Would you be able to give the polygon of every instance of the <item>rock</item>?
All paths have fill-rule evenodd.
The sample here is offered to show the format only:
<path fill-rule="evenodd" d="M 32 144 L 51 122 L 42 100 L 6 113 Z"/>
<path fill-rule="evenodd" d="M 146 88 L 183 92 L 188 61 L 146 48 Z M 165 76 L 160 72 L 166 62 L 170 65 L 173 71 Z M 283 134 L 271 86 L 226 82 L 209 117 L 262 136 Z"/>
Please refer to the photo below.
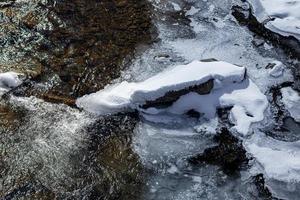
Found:
<path fill-rule="evenodd" d="M 219 166 L 223 169 L 225 173 L 229 174 L 233 174 L 239 170 L 248 163 L 248 159 L 246 155 L 246 151 L 242 145 L 241 141 L 230 133 L 228 129 L 222 128 L 218 134 L 214 138 L 218 145 L 204 150 L 204 152 L 195 156 L 189 158 L 188 161 L 193 164 L 205 163 Z"/>
<path fill-rule="evenodd" d="M 153 101 L 146 101 L 142 108 L 146 109 L 152 107 L 167 107 L 169 106 L 176 101 L 182 96 L 187 94 L 191 92 L 195 92 L 202 95 L 207 94 L 209 94 L 212 89 L 213 89 L 214 83 L 213 79 L 211 79 L 206 82 L 202 84 L 189 87 L 182 90 L 174 91 L 170 91 L 166 93 L 165 94 L 165 95 Z"/>
<path fill-rule="evenodd" d="M 269 189 L 265 184 L 265 180 L 263 174 L 259 174 L 253 177 L 253 182 L 255 185 L 258 193 L 258 197 L 259 197 L 265 200 L 280 200 L 272 196 L 272 194 Z"/>
<path fill-rule="evenodd" d="M 284 82 L 284 83 L 272 87 L 269 92 L 271 97 L 271 111 L 274 117 L 275 123 L 270 125 L 270 126 L 264 128 L 263 130 L 266 134 L 267 135 L 277 140 L 285 141 L 288 142 L 298 141 L 300 137 L 299 133 L 300 127 L 299 123 L 293 119 L 290 115 L 289 110 L 287 109 L 282 101 L 282 91 L 289 88 L 294 86 L 295 83 L 291 82 Z M 291 110 L 296 111 L 296 108 Z"/>

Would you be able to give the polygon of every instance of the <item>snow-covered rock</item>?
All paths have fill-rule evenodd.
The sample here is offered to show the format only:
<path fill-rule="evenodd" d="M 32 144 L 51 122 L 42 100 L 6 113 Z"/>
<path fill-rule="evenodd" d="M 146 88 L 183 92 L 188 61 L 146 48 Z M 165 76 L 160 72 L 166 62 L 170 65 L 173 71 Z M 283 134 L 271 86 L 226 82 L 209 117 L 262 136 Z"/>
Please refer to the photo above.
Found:
<path fill-rule="evenodd" d="M 270 30 L 279 34 L 283 36 L 292 36 L 299 40 L 300 40 L 300 0 L 294 0 L 290 1 L 284 0 L 248 0 L 252 7 L 254 15 L 261 24 L 267 21 L 266 26 Z"/>
<path fill-rule="evenodd" d="M 263 113 L 268 104 L 266 97 L 262 94 L 257 86 L 250 80 L 246 78 L 246 69 L 229 63 L 218 61 L 206 62 L 194 61 L 187 65 L 181 65 L 170 68 L 142 82 L 134 83 L 123 82 L 109 87 L 99 92 L 82 97 L 77 100 L 77 106 L 95 114 L 107 114 L 136 109 L 148 115 L 159 115 L 172 114 L 179 115 L 184 114 L 191 110 L 204 114 L 204 118 L 209 119 L 215 118 L 217 107 L 232 107 L 230 114 L 230 120 L 235 124 L 234 129 L 240 133 L 247 134 L 251 123 L 261 121 L 264 117 Z M 207 82 L 213 79 L 213 87 L 211 91 L 206 93 L 196 92 L 192 90 L 188 93 L 179 93 L 183 95 L 175 99 L 168 108 L 142 108 L 147 102 L 162 98 L 171 92 L 184 90 L 188 91 L 195 86 L 207 83 Z"/>
<path fill-rule="evenodd" d="M 273 64 L 274 62 L 274 67 L 273 65 L 272 69 L 269 70 L 269 75 L 275 78 L 282 76 L 284 72 L 285 67 L 282 62 L 278 61 L 274 61 Z"/>
<path fill-rule="evenodd" d="M 9 90 L 20 85 L 22 82 L 19 78 L 19 74 L 14 72 L 7 72 L 5 73 L 0 73 L 0 94 Z"/>
<path fill-rule="evenodd" d="M 170 91 L 178 91 L 187 89 L 191 86 L 204 84 L 213 79 L 218 80 L 216 83 L 220 85 L 235 82 L 240 82 L 244 79 L 246 68 L 240 67 L 224 62 L 205 62 L 195 61 L 187 65 L 181 65 L 172 67 L 142 82 L 136 83 L 129 83 L 125 81 L 119 84 L 109 86 L 103 90 L 96 93 L 84 96 L 77 100 L 77 106 L 84 108 L 84 109 L 93 113 L 103 114 L 115 112 L 119 112 L 123 109 L 131 108 L 136 109 L 138 106 L 143 105 L 148 101 L 153 101 L 163 96 Z"/>
<path fill-rule="evenodd" d="M 297 91 L 294 90 L 290 87 L 286 87 L 281 89 L 282 99 L 282 101 L 285 107 L 289 112 L 291 116 L 292 117 L 296 120 L 294 121 L 300 122 L 300 97 Z"/>

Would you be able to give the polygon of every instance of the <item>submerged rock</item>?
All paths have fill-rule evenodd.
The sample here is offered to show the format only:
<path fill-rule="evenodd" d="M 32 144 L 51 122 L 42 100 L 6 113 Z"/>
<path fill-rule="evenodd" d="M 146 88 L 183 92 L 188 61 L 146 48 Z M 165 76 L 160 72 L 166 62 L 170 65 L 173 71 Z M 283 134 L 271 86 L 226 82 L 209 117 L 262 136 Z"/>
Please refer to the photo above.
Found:
<path fill-rule="evenodd" d="M 258 197 L 259 197 L 265 200 L 280 200 L 277 198 L 273 197 L 273 196 L 268 187 L 266 186 L 265 181 L 263 174 L 259 174 L 253 177 L 253 183 L 255 184 L 258 195 Z"/>
<path fill-rule="evenodd" d="M 230 133 L 228 129 L 222 128 L 218 134 L 214 138 L 218 145 L 204 150 L 204 152 L 198 155 L 189 158 L 188 161 L 193 164 L 205 163 L 219 166 L 223 169 L 225 173 L 232 174 L 236 172 L 246 166 L 249 160 L 247 157 L 246 152 L 240 140 Z"/>
<path fill-rule="evenodd" d="M 42 88 L 30 87 L 24 83 L 23 88 L 23 92 L 18 92 L 18 95 L 23 95 L 27 96 L 34 95 L 50 101 L 59 102 L 64 102 L 66 98 L 69 103 L 75 98 L 85 94 L 97 91 L 102 88 L 120 75 L 120 71 L 125 67 L 128 58 L 133 54 L 135 49 L 139 44 L 151 41 L 152 27 L 150 16 L 150 6 L 146 1 L 134 0 L 116 0 L 112 1 L 106 0 L 100 2 L 96 0 L 74 0 L 52 1 L 33 0 L 35 1 L 19 1 L 8 3 L 0 8 L 1 15 L 0 20 L 1 25 L 0 32 L 2 36 L 0 42 L 3 48 L 0 51 L 2 55 L 0 58 L 0 68 L 7 72 L 6 68 L 16 68 L 20 67 L 19 71 L 33 71 L 40 75 L 41 79 L 46 79 L 46 83 L 47 87 Z M 48 85 L 53 79 L 57 80 L 52 84 Z M 36 82 L 31 83 L 36 85 Z"/>

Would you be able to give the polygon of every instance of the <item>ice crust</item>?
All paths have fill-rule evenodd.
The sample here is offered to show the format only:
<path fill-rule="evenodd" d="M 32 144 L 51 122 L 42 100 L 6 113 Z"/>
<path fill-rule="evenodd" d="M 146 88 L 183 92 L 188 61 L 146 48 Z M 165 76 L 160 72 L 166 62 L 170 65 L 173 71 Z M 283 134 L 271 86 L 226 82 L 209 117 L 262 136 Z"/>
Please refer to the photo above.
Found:
<path fill-rule="evenodd" d="M 184 114 L 190 110 L 194 110 L 204 114 L 204 118 L 210 119 L 215 118 L 217 107 L 232 107 L 230 114 L 230 120 L 235 124 L 234 129 L 243 135 L 247 134 L 251 123 L 263 120 L 264 116 L 263 114 L 268 104 L 266 97 L 260 91 L 256 85 L 252 81 L 245 77 L 246 73 L 246 69 L 226 62 L 219 61 L 209 62 L 194 61 L 189 64 L 172 67 L 142 82 L 134 83 L 123 82 L 109 87 L 99 92 L 82 97 L 77 100 L 77 106 L 82 108 L 90 112 L 102 115 L 118 112 L 130 109 L 137 109 L 144 113 L 152 115 L 160 115 L 171 114 L 180 115 Z M 214 80 L 214 87 L 210 94 L 206 95 L 200 95 L 197 93 L 191 92 L 186 95 L 182 96 L 168 108 L 164 109 L 149 108 L 145 110 L 139 107 L 147 101 L 154 100 L 165 95 L 169 91 L 176 91 L 207 82 L 210 78 Z"/>

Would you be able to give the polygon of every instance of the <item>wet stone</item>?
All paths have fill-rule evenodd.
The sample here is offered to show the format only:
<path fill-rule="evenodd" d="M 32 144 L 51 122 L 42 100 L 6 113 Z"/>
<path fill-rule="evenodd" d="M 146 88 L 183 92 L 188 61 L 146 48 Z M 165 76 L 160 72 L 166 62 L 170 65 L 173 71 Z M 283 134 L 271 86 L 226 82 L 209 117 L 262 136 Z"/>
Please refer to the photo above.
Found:
<path fill-rule="evenodd" d="M 142 107 L 145 109 L 152 107 L 167 107 L 169 106 L 176 101 L 182 96 L 187 94 L 191 92 L 193 92 L 197 93 L 201 95 L 209 94 L 212 89 L 213 89 L 214 85 L 214 81 L 215 80 L 211 79 L 206 82 L 198 85 L 192 86 L 189 87 L 181 90 L 175 91 L 170 91 L 168 92 L 163 96 L 155 100 L 151 101 L 146 101 L 144 105 Z"/>

